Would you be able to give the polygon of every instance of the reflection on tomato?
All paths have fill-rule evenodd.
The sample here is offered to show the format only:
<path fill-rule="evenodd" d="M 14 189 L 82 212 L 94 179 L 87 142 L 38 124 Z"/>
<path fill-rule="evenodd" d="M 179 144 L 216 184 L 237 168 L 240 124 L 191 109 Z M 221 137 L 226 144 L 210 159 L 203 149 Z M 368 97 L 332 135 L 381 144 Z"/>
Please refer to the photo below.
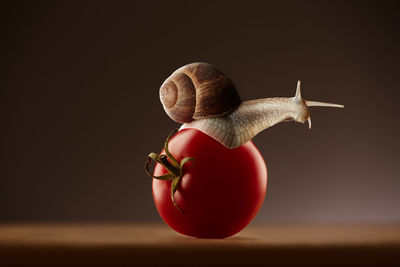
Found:
<path fill-rule="evenodd" d="M 186 157 L 196 158 L 195 165 L 190 162 L 185 165 L 185 171 L 178 188 L 174 195 L 175 200 L 183 212 L 176 208 L 171 200 L 171 181 L 153 179 L 153 196 L 157 210 L 164 221 L 177 232 L 190 236 L 202 238 L 223 238 L 231 236 L 237 233 L 250 223 L 259 210 L 265 197 L 267 185 L 267 169 L 262 156 L 254 144 L 250 141 L 235 149 L 228 149 L 207 135 L 195 129 L 182 129 L 169 142 L 169 151 L 179 161 Z M 160 176 L 169 172 L 163 166 L 157 163 L 154 172 L 154 176 Z"/>

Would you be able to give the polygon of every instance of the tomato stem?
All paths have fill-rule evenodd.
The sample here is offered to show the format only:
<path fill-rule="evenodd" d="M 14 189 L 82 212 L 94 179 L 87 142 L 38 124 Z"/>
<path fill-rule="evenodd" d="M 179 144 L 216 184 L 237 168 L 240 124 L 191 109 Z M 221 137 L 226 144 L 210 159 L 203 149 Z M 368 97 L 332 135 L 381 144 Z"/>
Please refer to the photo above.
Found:
<path fill-rule="evenodd" d="M 178 168 L 174 166 L 168 161 L 168 157 L 165 155 L 160 155 L 159 157 L 159 161 L 161 165 L 165 168 L 171 173 L 175 176 L 180 176 L 180 168 Z"/>
<path fill-rule="evenodd" d="M 151 177 L 155 179 L 162 180 L 171 180 L 171 199 L 174 205 L 180 212 L 184 213 L 184 209 L 183 211 L 176 202 L 174 198 L 174 194 L 177 190 L 181 179 L 184 173 L 184 166 L 187 162 L 191 161 L 195 162 L 195 159 L 190 157 L 183 158 L 179 163 L 175 158 L 170 152 L 168 148 L 168 144 L 170 140 L 179 130 L 175 129 L 168 136 L 164 145 L 164 150 L 167 155 L 161 155 L 154 153 L 150 153 L 146 162 L 145 163 L 145 170 L 147 174 Z M 155 176 L 151 173 L 149 168 L 152 161 L 161 164 L 168 172 L 167 174 L 160 176 Z"/>

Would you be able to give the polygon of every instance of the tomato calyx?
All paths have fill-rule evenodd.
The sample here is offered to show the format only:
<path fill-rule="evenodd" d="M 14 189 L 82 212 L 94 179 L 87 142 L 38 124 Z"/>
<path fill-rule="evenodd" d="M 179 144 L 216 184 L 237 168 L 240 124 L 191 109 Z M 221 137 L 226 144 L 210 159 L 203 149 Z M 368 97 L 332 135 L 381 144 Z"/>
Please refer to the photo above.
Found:
<path fill-rule="evenodd" d="M 195 159 L 190 157 L 183 158 L 179 163 L 175 158 L 170 152 L 168 148 L 168 144 L 170 140 L 178 131 L 177 128 L 170 133 L 165 142 L 164 146 L 164 150 L 167 155 L 161 155 L 154 153 L 150 153 L 147 160 L 145 164 L 145 170 L 147 174 L 151 177 L 155 179 L 162 180 L 171 180 L 171 199 L 174 205 L 180 212 L 184 213 L 184 209 L 183 211 L 176 202 L 174 198 L 174 194 L 177 190 L 182 177 L 184 173 L 184 166 L 187 162 L 191 161 L 195 162 Z M 159 176 L 155 176 L 151 174 L 149 168 L 152 161 L 161 164 L 168 172 L 167 174 Z"/>

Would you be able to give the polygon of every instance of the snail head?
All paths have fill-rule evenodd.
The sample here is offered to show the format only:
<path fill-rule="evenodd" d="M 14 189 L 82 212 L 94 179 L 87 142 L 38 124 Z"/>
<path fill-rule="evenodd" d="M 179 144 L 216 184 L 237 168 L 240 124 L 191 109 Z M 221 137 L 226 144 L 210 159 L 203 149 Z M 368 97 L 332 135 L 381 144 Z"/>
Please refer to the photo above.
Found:
<path fill-rule="evenodd" d="M 296 113 L 295 111 L 296 116 L 294 118 L 295 121 L 299 122 L 304 123 L 308 121 L 309 127 L 311 130 L 311 119 L 309 109 L 309 107 L 315 106 L 324 107 L 334 107 L 343 108 L 344 106 L 342 105 L 329 103 L 313 101 L 310 101 L 302 99 L 301 94 L 301 81 L 299 80 L 297 84 L 296 93 L 294 98 L 293 99 L 296 105 L 295 104 Z"/>

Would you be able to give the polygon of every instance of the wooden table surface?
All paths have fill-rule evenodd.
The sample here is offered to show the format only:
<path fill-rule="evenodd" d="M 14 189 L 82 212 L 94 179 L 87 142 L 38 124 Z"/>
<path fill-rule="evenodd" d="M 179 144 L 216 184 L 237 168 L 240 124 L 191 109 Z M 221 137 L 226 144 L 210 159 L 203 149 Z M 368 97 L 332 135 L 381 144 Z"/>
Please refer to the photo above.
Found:
<path fill-rule="evenodd" d="M 0 266 L 9 265 L 47 265 L 52 266 L 69 265 L 107 265 L 111 266 L 124 265 L 140 266 L 147 265 L 151 266 L 172 265 L 178 266 L 195 265 L 203 266 L 207 265 L 248 266 L 262 265 L 287 266 L 400 266 L 400 225 L 251 225 L 235 236 L 221 240 L 196 239 L 177 234 L 166 225 L 126 224 L 65 224 L 61 225 L 47 224 L 0 224 Z"/>

